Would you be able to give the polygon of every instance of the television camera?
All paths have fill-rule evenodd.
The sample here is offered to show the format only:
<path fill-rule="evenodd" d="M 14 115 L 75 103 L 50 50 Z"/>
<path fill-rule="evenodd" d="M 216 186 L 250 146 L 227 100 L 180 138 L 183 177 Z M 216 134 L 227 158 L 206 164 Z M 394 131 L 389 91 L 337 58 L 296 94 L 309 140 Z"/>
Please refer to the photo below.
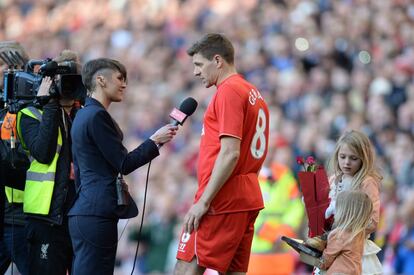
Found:
<path fill-rule="evenodd" d="M 50 97 L 59 98 L 79 99 L 82 100 L 86 94 L 86 90 L 82 82 L 81 75 L 78 74 L 77 63 L 72 61 L 57 62 L 50 59 L 40 60 L 32 59 L 26 62 L 25 58 L 15 49 L 11 48 L 0 52 L 0 57 L 8 67 L 3 73 L 3 86 L 2 99 L 4 106 L 8 108 L 9 112 L 16 113 L 21 109 L 29 105 L 43 105 Z M 36 97 L 39 88 L 42 80 L 46 76 L 50 76 L 53 80 L 49 91 L 50 95 L 48 99 Z"/>

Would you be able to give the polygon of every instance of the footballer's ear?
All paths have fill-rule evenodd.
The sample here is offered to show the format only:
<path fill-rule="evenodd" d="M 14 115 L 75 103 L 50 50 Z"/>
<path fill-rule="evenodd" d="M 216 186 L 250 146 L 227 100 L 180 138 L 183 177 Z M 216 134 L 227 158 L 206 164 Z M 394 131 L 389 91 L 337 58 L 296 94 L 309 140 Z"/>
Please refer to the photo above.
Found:
<path fill-rule="evenodd" d="M 218 54 L 216 54 L 215 56 L 214 54 L 213 61 L 215 63 L 217 68 L 218 68 L 222 67 L 224 60 L 222 56 Z"/>

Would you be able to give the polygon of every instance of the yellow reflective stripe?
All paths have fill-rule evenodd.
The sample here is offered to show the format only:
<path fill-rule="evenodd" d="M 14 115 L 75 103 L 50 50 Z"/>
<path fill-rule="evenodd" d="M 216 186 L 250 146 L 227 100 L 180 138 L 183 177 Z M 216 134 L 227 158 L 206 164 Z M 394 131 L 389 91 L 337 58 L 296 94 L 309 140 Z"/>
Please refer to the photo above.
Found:
<path fill-rule="evenodd" d="M 38 109 L 32 106 L 27 107 L 27 109 L 32 113 L 33 117 L 40 121 L 42 121 L 42 112 Z"/>
<path fill-rule="evenodd" d="M 41 181 L 39 182 L 46 181 L 54 181 L 55 177 L 55 173 L 54 172 L 50 172 L 44 173 L 40 172 L 28 171 L 26 177 L 27 180 L 36 181 Z"/>
<path fill-rule="evenodd" d="M 46 215 L 49 214 L 50 206 L 52 198 L 54 188 L 55 174 L 57 165 L 57 161 L 59 157 L 59 152 L 61 148 L 61 144 L 57 146 L 57 151 L 52 162 L 49 164 L 42 164 L 35 160 L 31 164 L 26 176 L 26 182 L 24 196 L 24 200 L 23 211 L 26 213 Z M 59 131 L 59 138 L 61 141 L 61 135 Z"/>

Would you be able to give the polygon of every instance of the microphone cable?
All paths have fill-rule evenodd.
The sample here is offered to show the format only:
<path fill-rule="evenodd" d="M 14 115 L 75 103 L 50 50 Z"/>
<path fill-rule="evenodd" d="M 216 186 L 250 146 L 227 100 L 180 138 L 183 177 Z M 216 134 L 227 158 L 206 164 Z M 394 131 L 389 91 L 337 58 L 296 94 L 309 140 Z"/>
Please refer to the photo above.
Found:
<path fill-rule="evenodd" d="M 145 187 L 144 192 L 144 198 L 142 212 L 141 220 L 138 233 L 137 240 L 137 245 L 134 258 L 133 265 L 131 272 L 131 275 L 133 275 L 137 259 L 138 252 L 140 243 L 141 235 L 141 233 L 143 225 L 145 211 L 147 194 L 148 187 L 149 175 L 151 164 L 151 160 L 148 164 Z"/>
<path fill-rule="evenodd" d="M 138 233 L 138 236 L 137 245 L 134 258 L 133 267 L 131 271 L 131 275 L 133 274 L 135 268 L 138 251 L 139 249 L 141 234 L 143 223 L 144 216 L 146 203 L 147 193 L 148 187 L 149 175 L 151 163 L 151 160 L 148 164 L 146 179 L 145 183 L 146 181 L 144 192 L 144 200 L 143 204 L 142 215 Z M 121 233 L 119 238 L 118 239 L 117 243 L 118 243 L 122 236 L 128 224 L 129 220 L 129 218 Z M 95 247 L 102 248 L 111 248 L 109 247 L 104 247 L 98 246 L 88 241 L 86 241 L 90 244 Z M 78 227 L 78 229 L 80 233 L 80 229 Z M 82 236 L 85 240 L 86 240 L 86 238 Z"/>
<path fill-rule="evenodd" d="M 14 246 L 15 245 L 14 240 L 15 234 L 14 236 L 15 222 L 15 213 L 14 209 L 15 205 L 14 200 L 14 188 L 11 188 L 11 202 L 9 206 L 11 207 L 12 214 L 12 218 L 11 235 L 12 233 L 11 240 L 11 249 L 10 253 L 11 253 L 10 257 L 11 267 L 11 275 L 15 274 L 14 273 L 14 266 L 15 264 L 13 260 L 15 259 L 14 255 L 15 251 Z M 11 155 L 10 153 L 11 159 L 12 167 L 15 168 L 14 161 L 15 145 L 14 132 L 12 127 L 11 132 L 10 143 Z M 7 200 L 7 198 L 4 199 Z"/>
<path fill-rule="evenodd" d="M 14 188 L 12 188 L 11 191 L 12 203 L 11 201 L 12 215 L 12 220 L 11 235 L 12 233 L 11 242 L 11 275 L 15 274 L 14 273 L 14 262 L 13 262 L 15 250 L 14 252 L 14 213 L 15 215 L 14 210 Z M 7 199 L 6 197 L 5 199 Z M 4 227 L 3 228 L 4 230 Z"/>

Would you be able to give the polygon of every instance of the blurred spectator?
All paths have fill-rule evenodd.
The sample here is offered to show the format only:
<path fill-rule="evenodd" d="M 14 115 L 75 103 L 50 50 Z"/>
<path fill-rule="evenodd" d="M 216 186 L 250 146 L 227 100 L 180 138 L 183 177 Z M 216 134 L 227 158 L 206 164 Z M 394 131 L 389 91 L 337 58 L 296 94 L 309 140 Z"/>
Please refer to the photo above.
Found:
<path fill-rule="evenodd" d="M 181 129 L 175 141 L 161 150 L 169 151 L 151 165 L 149 200 L 157 201 L 166 194 L 174 198 L 172 207 L 179 220 L 186 211 L 187 202 L 192 200 L 196 183 L 194 165 L 197 155 L 197 146 L 201 131 L 202 117 L 212 92 L 201 87 L 191 75 L 192 67 L 184 49 L 201 34 L 208 32 L 223 32 L 234 42 L 238 70 L 258 87 L 268 103 L 271 114 L 271 130 L 285 136 L 292 150 L 286 154 L 292 160 L 297 155 L 314 155 L 322 164 L 332 152 L 334 142 L 344 130 L 352 128 L 361 130 L 368 134 L 375 145 L 380 166 L 392 179 L 395 197 L 385 203 L 384 210 L 389 204 L 399 210 L 407 192 L 413 190 L 413 184 L 414 84 L 414 4 L 405 0 L 362 1 L 256 0 L 199 1 L 195 0 L 122 0 L 116 1 L 84 0 L 24 0 L 14 1 L 0 1 L 0 40 L 17 40 L 27 49 L 30 56 L 38 59 L 55 56 L 66 47 L 81 53 L 83 62 L 93 58 L 104 56 L 122 60 L 130 74 L 127 97 L 124 103 L 111 107 L 110 112 L 122 127 L 129 150 L 143 140 L 147 134 L 168 120 L 168 113 L 185 97 L 191 95 L 200 103 L 197 111 Z M 138 200 L 142 202 L 145 177 L 145 168 L 129 176 L 130 187 Z M 121 265 L 130 261 L 134 253 L 125 246 L 125 251 L 119 249 L 118 254 Z M 146 217 L 165 216 L 163 208 L 150 207 Z M 298 166 L 290 162 L 289 167 L 296 174 Z M 149 244 L 147 251 L 151 250 L 153 245 Z"/>
<path fill-rule="evenodd" d="M 401 218 L 401 222 L 402 220 L 404 225 L 402 233 L 396 247 L 395 270 L 397 274 L 414 274 L 414 198 L 412 192 L 409 197 L 405 200 L 400 212 Z"/>

